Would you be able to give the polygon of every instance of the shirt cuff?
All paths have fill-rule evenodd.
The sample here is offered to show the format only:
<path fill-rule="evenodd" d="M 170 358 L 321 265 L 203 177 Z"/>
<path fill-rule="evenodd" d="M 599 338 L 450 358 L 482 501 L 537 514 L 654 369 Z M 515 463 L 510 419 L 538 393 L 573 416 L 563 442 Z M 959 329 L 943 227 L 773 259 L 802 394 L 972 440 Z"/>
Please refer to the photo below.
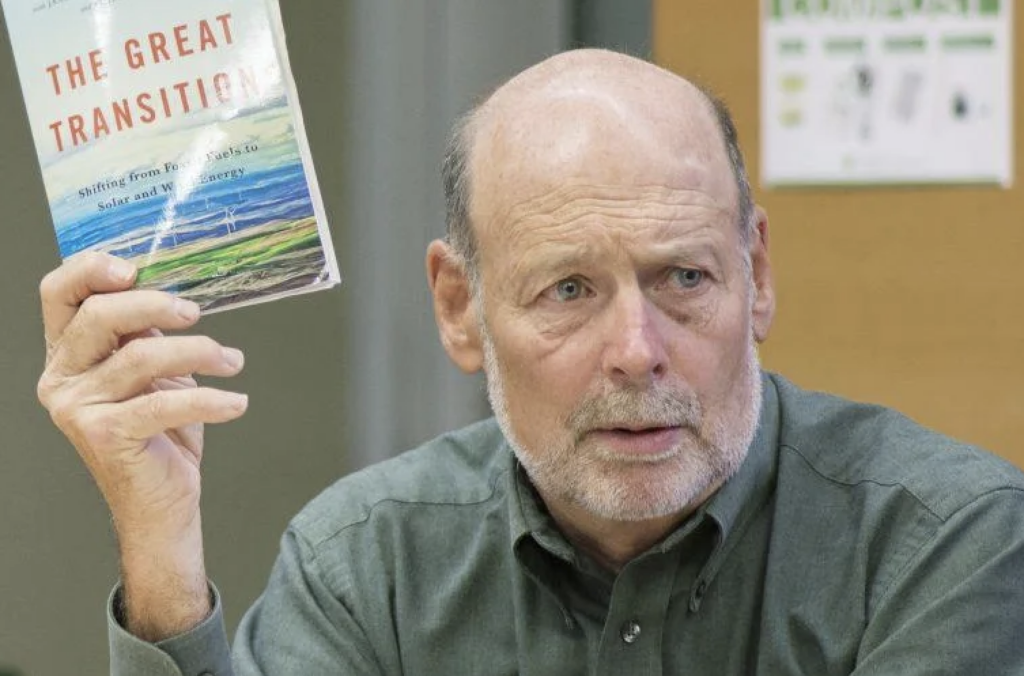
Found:
<path fill-rule="evenodd" d="M 204 621 L 188 632 L 154 643 L 148 643 L 127 632 L 124 628 L 120 611 L 123 588 L 119 583 L 113 590 L 107 602 L 107 619 L 110 654 L 111 676 L 137 676 L 141 674 L 148 676 L 229 676 L 233 674 L 229 647 L 223 621 L 222 607 L 219 593 L 214 585 L 210 583 L 212 611 Z"/>

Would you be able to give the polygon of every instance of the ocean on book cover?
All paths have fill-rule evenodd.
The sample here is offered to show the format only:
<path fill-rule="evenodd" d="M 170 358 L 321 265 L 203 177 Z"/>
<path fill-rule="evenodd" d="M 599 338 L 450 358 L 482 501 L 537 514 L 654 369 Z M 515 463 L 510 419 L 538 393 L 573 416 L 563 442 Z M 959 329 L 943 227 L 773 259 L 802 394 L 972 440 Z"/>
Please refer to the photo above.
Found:
<path fill-rule="evenodd" d="M 288 62 L 277 0 L 1 0 L 61 255 L 65 258 L 84 249 L 100 250 L 134 261 L 139 268 L 138 287 L 163 289 L 196 301 L 208 312 L 332 286 L 340 279 Z"/>

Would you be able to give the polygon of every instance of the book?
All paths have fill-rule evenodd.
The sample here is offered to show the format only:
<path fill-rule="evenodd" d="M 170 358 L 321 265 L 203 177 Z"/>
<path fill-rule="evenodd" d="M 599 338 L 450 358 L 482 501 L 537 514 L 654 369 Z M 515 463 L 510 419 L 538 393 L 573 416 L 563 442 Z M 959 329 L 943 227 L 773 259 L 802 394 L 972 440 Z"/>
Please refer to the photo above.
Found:
<path fill-rule="evenodd" d="M 133 261 L 139 268 L 137 287 L 165 290 L 196 301 L 206 313 L 334 286 L 341 281 L 289 66 L 278 0 L 1 0 L 61 258 L 87 249 L 104 251 Z"/>

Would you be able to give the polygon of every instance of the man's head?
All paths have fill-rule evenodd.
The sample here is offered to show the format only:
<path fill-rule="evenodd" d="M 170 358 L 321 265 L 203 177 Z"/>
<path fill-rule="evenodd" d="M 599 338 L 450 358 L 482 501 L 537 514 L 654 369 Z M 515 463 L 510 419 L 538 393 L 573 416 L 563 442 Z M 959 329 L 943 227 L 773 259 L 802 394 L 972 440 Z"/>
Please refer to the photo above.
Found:
<path fill-rule="evenodd" d="M 449 355 L 466 371 L 485 369 L 494 412 L 525 468 L 552 511 L 577 511 L 612 520 L 638 520 L 682 513 L 719 486 L 741 464 L 756 424 L 761 391 L 755 344 L 766 336 L 774 310 L 764 213 L 753 208 L 732 125 L 723 107 L 687 81 L 645 62 L 610 52 L 586 50 L 555 56 L 511 79 L 461 123 L 444 166 L 449 204 L 450 243 L 433 242 L 426 261 L 442 338 Z"/>
<path fill-rule="evenodd" d="M 469 212 L 471 189 L 469 170 L 469 157 L 473 147 L 475 125 L 482 106 L 471 109 L 456 121 L 449 138 L 442 165 L 442 177 L 446 207 L 447 242 L 463 262 L 472 281 L 478 282 L 477 247 Z M 727 105 L 712 92 L 694 85 L 703 96 L 714 115 L 726 152 L 737 190 L 737 224 L 747 244 L 755 229 L 754 205 L 744 160 L 740 148 L 736 129 Z M 574 54 L 602 54 L 599 50 L 580 50 Z M 607 53 L 615 58 L 622 55 Z"/>

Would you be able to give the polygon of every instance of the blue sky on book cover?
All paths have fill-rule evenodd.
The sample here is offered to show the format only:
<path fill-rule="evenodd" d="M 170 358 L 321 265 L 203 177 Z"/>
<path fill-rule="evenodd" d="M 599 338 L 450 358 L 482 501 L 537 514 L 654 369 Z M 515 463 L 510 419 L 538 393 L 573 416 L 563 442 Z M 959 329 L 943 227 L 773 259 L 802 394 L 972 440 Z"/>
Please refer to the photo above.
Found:
<path fill-rule="evenodd" d="M 269 0 L 2 0 L 61 254 L 64 258 L 83 249 L 99 249 L 137 261 L 152 286 L 195 296 L 205 305 L 231 303 L 336 276 L 330 242 L 323 242 L 322 211 L 312 172 L 290 81 L 276 6 Z"/>

